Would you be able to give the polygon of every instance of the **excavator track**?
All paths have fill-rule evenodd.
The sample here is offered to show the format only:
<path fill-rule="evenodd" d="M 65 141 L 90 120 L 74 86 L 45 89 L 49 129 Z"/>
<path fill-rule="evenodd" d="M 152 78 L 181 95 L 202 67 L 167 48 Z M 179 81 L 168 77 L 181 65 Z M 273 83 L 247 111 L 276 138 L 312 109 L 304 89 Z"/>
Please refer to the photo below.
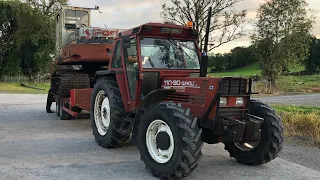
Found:
<path fill-rule="evenodd" d="M 60 97 L 70 97 L 70 89 L 77 89 L 90 88 L 90 82 L 89 75 L 86 73 L 81 72 L 77 70 L 74 70 L 72 66 L 64 66 L 56 69 L 56 71 L 60 78 L 58 85 L 58 92 Z"/>

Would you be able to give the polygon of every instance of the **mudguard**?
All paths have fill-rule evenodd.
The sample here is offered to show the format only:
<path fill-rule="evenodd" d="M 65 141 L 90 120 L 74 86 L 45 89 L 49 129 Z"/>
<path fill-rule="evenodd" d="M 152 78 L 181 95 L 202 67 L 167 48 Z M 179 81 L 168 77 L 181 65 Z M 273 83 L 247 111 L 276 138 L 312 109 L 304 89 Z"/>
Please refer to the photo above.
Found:
<path fill-rule="evenodd" d="M 99 70 L 98 72 L 97 70 L 94 76 L 94 81 L 95 81 L 100 77 L 105 76 L 109 76 L 107 75 L 111 76 L 114 76 L 116 74 L 123 74 L 123 71 L 121 70 L 117 71 L 111 70 L 112 71 L 108 70 Z"/>
<path fill-rule="evenodd" d="M 144 98 L 139 107 L 136 113 L 135 119 L 133 127 L 132 140 L 133 145 L 137 145 L 138 141 L 137 137 L 138 133 L 138 128 L 140 121 L 140 116 L 144 109 L 148 108 L 149 106 L 153 104 L 161 101 L 165 99 L 168 95 L 176 92 L 176 90 L 170 89 L 158 89 L 151 92 Z"/>

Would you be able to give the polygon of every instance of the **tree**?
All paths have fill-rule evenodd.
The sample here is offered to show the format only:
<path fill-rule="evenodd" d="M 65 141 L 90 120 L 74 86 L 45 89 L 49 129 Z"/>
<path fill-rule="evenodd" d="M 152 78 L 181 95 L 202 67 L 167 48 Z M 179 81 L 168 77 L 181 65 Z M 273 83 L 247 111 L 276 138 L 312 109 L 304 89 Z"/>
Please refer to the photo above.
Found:
<path fill-rule="evenodd" d="M 211 73 L 227 70 L 228 64 L 228 60 L 230 56 L 230 54 L 229 53 L 223 54 L 218 53 L 216 54 L 209 54 L 209 61 L 208 66 L 210 67 L 211 71 L 210 71 Z"/>
<path fill-rule="evenodd" d="M 209 61 L 208 66 L 211 67 L 211 71 L 214 72 L 234 69 L 239 68 L 250 65 L 256 62 L 257 62 L 257 58 L 255 56 L 255 52 L 253 46 L 248 46 L 250 47 L 236 47 L 232 49 L 229 53 L 219 54 L 221 53 L 213 54 L 209 54 Z"/>
<path fill-rule="evenodd" d="M 45 15 L 53 16 L 56 12 L 60 9 L 61 5 L 66 5 L 68 2 L 68 0 L 23 0 L 21 1 L 26 2 L 34 8 L 39 10 L 40 11 Z"/>
<path fill-rule="evenodd" d="M 313 22 L 312 18 L 306 14 L 308 13 L 306 0 L 270 0 L 261 5 L 258 11 L 257 17 L 256 30 L 255 34 L 251 37 L 257 52 L 258 57 L 261 62 L 264 77 L 270 85 L 267 92 L 271 93 L 278 77 L 280 75 L 292 64 L 298 63 L 305 59 L 308 53 L 310 40 L 309 36 Z"/>
<path fill-rule="evenodd" d="M 12 56 L 14 53 L 15 44 L 14 39 L 14 35 L 16 31 L 17 27 L 17 23 L 15 13 L 16 15 L 16 5 L 17 5 L 15 1 L 0 1 L 0 76 L 1 76 L 5 74 L 13 74 L 19 70 L 19 64 L 17 60 Z"/>
<path fill-rule="evenodd" d="M 40 72 L 44 72 L 48 68 L 48 64 L 55 52 L 55 21 L 54 14 L 59 4 L 68 2 L 64 0 L 38 1 L 25 1 L 13 0 L 11 1 L 1 1 L 0 4 L 1 11 L 0 24 L 0 40 L 1 44 L 0 66 L 1 74 L 8 73 L 12 74 L 21 72 L 25 75 L 29 76 L 30 78 Z"/>
<path fill-rule="evenodd" d="M 210 28 L 210 38 L 209 40 L 211 45 L 209 46 L 208 51 L 210 51 L 224 44 L 241 37 L 245 34 L 243 27 L 245 20 L 246 14 L 246 10 L 236 12 L 233 7 L 239 2 L 244 0 L 171 0 L 171 3 L 162 5 L 162 11 L 161 15 L 164 20 L 168 22 L 174 22 L 178 24 L 185 25 L 189 21 L 194 22 L 194 29 L 198 30 L 199 36 L 198 40 L 200 49 L 204 43 L 204 38 L 206 27 L 207 15 L 208 17 L 207 11 L 208 7 L 212 6 L 212 11 L 211 18 L 212 20 Z"/>
<path fill-rule="evenodd" d="M 250 65 L 256 62 L 256 58 L 254 56 L 254 51 L 252 47 L 253 46 L 248 46 L 250 47 L 236 47 L 231 50 L 230 55 L 230 60 L 232 64 L 228 67 L 228 69 L 232 69 L 239 68 L 249 65 Z"/>
<path fill-rule="evenodd" d="M 307 59 L 304 61 L 306 69 L 308 73 L 316 73 L 320 72 L 320 39 L 315 38 L 317 37 L 312 37 L 312 40 L 310 44 L 310 53 Z"/>

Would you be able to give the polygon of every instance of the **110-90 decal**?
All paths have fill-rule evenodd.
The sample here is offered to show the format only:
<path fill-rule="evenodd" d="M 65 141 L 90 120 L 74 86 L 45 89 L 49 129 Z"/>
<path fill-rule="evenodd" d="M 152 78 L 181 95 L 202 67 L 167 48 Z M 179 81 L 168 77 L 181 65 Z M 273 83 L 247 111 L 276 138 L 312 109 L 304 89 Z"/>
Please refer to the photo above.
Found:
<path fill-rule="evenodd" d="M 198 88 L 197 81 L 189 81 L 173 80 L 164 80 L 164 86 L 180 86 L 191 87 Z"/>

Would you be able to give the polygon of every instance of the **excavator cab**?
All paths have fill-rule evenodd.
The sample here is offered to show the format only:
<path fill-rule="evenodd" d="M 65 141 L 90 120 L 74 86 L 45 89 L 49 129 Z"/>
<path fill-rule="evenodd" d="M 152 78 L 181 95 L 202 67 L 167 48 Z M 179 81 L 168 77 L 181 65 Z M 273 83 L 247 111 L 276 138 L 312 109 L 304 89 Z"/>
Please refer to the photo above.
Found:
<path fill-rule="evenodd" d="M 91 27 L 91 16 L 92 10 L 99 10 L 99 7 L 92 8 L 88 8 L 67 6 L 63 6 L 58 12 L 56 16 L 56 48 L 57 52 L 56 54 L 57 64 L 72 65 L 84 65 L 89 63 L 94 62 L 100 66 L 107 66 L 110 59 L 110 54 L 108 54 L 108 50 L 112 49 L 112 43 L 117 34 L 123 30 L 119 29 L 103 28 Z"/>
<path fill-rule="evenodd" d="M 90 27 L 90 19 L 91 13 L 90 9 L 84 8 L 73 7 L 63 6 L 60 10 L 56 16 L 56 48 L 58 51 L 57 56 L 61 57 L 61 52 L 63 47 L 71 43 L 75 44 L 76 38 L 77 29 L 78 29 L 82 27 Z"/>

